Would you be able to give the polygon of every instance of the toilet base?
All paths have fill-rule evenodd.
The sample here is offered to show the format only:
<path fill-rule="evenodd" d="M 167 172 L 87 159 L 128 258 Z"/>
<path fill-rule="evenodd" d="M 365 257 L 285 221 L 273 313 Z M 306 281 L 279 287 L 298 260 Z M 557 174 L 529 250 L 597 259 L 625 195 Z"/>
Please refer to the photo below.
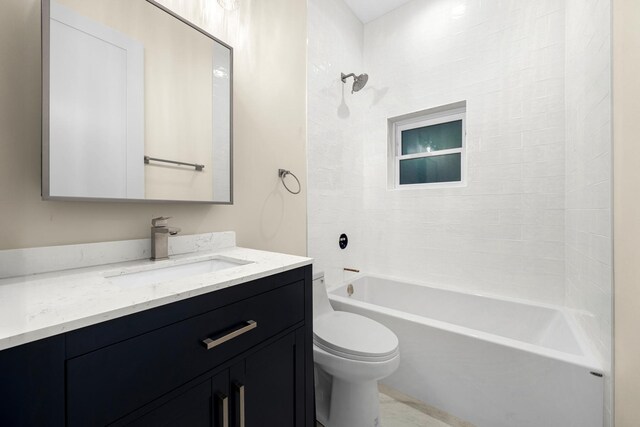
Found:
<path fill-rule="evenodd" d="M 381 425 L 379 417 L 379 398 L 377 384 L 375 380 L 357 383 L 349 382 L 334 377 L 331 386 L 331 400 L 330 407 L 327 419 L 323 424 L 327 427 L 377 427 Z"/>
<path fill-rule="evenodd" d="M 326 427 L 377 427 L 381 425 L 379 414 L 379 398 L 377 381 L 388 376 L 398 368 L 400 361 L 399 353 L 391 359 L 380 362 L 371 362 L 351 360 L 330 354 L 314 345 L 315 373 L 316 416 L 318 421 Z"/>

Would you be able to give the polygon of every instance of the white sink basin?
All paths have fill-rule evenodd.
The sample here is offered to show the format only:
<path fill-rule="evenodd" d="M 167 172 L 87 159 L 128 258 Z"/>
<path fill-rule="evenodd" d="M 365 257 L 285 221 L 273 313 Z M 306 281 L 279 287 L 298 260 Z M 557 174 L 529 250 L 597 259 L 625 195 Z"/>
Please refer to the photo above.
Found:
<path fill-rule="evenodd" d="M 124 286 L 153 284 L 219 271 L 244 265 L 250 263 L 245 261 L 228 258 L 215 258 L 183 264 L 156 268 L 148 270 L 114 275 L 106 277 L 111 283 Z"/>

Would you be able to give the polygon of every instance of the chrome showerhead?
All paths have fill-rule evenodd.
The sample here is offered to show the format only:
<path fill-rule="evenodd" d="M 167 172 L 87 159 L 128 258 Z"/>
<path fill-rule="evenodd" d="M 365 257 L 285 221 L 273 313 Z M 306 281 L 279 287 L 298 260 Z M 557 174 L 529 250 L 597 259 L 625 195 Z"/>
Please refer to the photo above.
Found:
<path fill-rule="evenodd" d="M 360 90 L 367 84 L 368 80 L 368 74 L 364 73 L 356 77 L 354 77 L 354 82 L 352 90 L 352 93 Z"/>
<path fill-rule="evenodd" d="M 352 88 L 352 93 L 360 91 L 366 84 L 368 80 L 368 75 L 365 73 L 361 74 L 357 76 L 353 73 L 347 74 L 341 73 L 341 79 L 343 83 L 346 83 L 346 79 L 349 77 L 353 77 L 354 78 L 354 82 Z"/>

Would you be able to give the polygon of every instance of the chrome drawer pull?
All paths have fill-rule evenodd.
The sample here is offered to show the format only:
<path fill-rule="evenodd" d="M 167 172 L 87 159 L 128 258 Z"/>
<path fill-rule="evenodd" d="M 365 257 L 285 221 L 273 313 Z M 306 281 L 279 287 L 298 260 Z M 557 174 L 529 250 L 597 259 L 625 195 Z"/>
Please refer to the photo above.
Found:
<path fill-rule="evenodd" d="M 257 327 L 257 322 L 253 320 L 248 320 L 245 325 L 238 329 L 232 331 L 226 334 L 221 337 L 214 339 L 208 338 L 202 341 L 208 351 L 209 350 L 228 341 L 241 335 Z"/>
<path fill-rule="evenodd" d="M 219 404 L 219 427 L 229 427 L 229 401 L 228 396 L 222 393 L 218 393 L 216 396 L 218 400 Z"/>

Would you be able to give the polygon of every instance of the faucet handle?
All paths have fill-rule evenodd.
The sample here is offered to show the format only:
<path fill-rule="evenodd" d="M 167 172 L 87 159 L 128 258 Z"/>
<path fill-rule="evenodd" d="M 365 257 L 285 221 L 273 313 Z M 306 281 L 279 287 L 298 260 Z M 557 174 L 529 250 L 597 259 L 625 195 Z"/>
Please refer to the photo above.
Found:
<path fill-rule="evenodd" d="M 160 216 L 162 217 L 153 218 L 151 222 L 153 227 L 164 227 L 168 226 L 168 220 L 172 217 L 164 217 Z"/>

